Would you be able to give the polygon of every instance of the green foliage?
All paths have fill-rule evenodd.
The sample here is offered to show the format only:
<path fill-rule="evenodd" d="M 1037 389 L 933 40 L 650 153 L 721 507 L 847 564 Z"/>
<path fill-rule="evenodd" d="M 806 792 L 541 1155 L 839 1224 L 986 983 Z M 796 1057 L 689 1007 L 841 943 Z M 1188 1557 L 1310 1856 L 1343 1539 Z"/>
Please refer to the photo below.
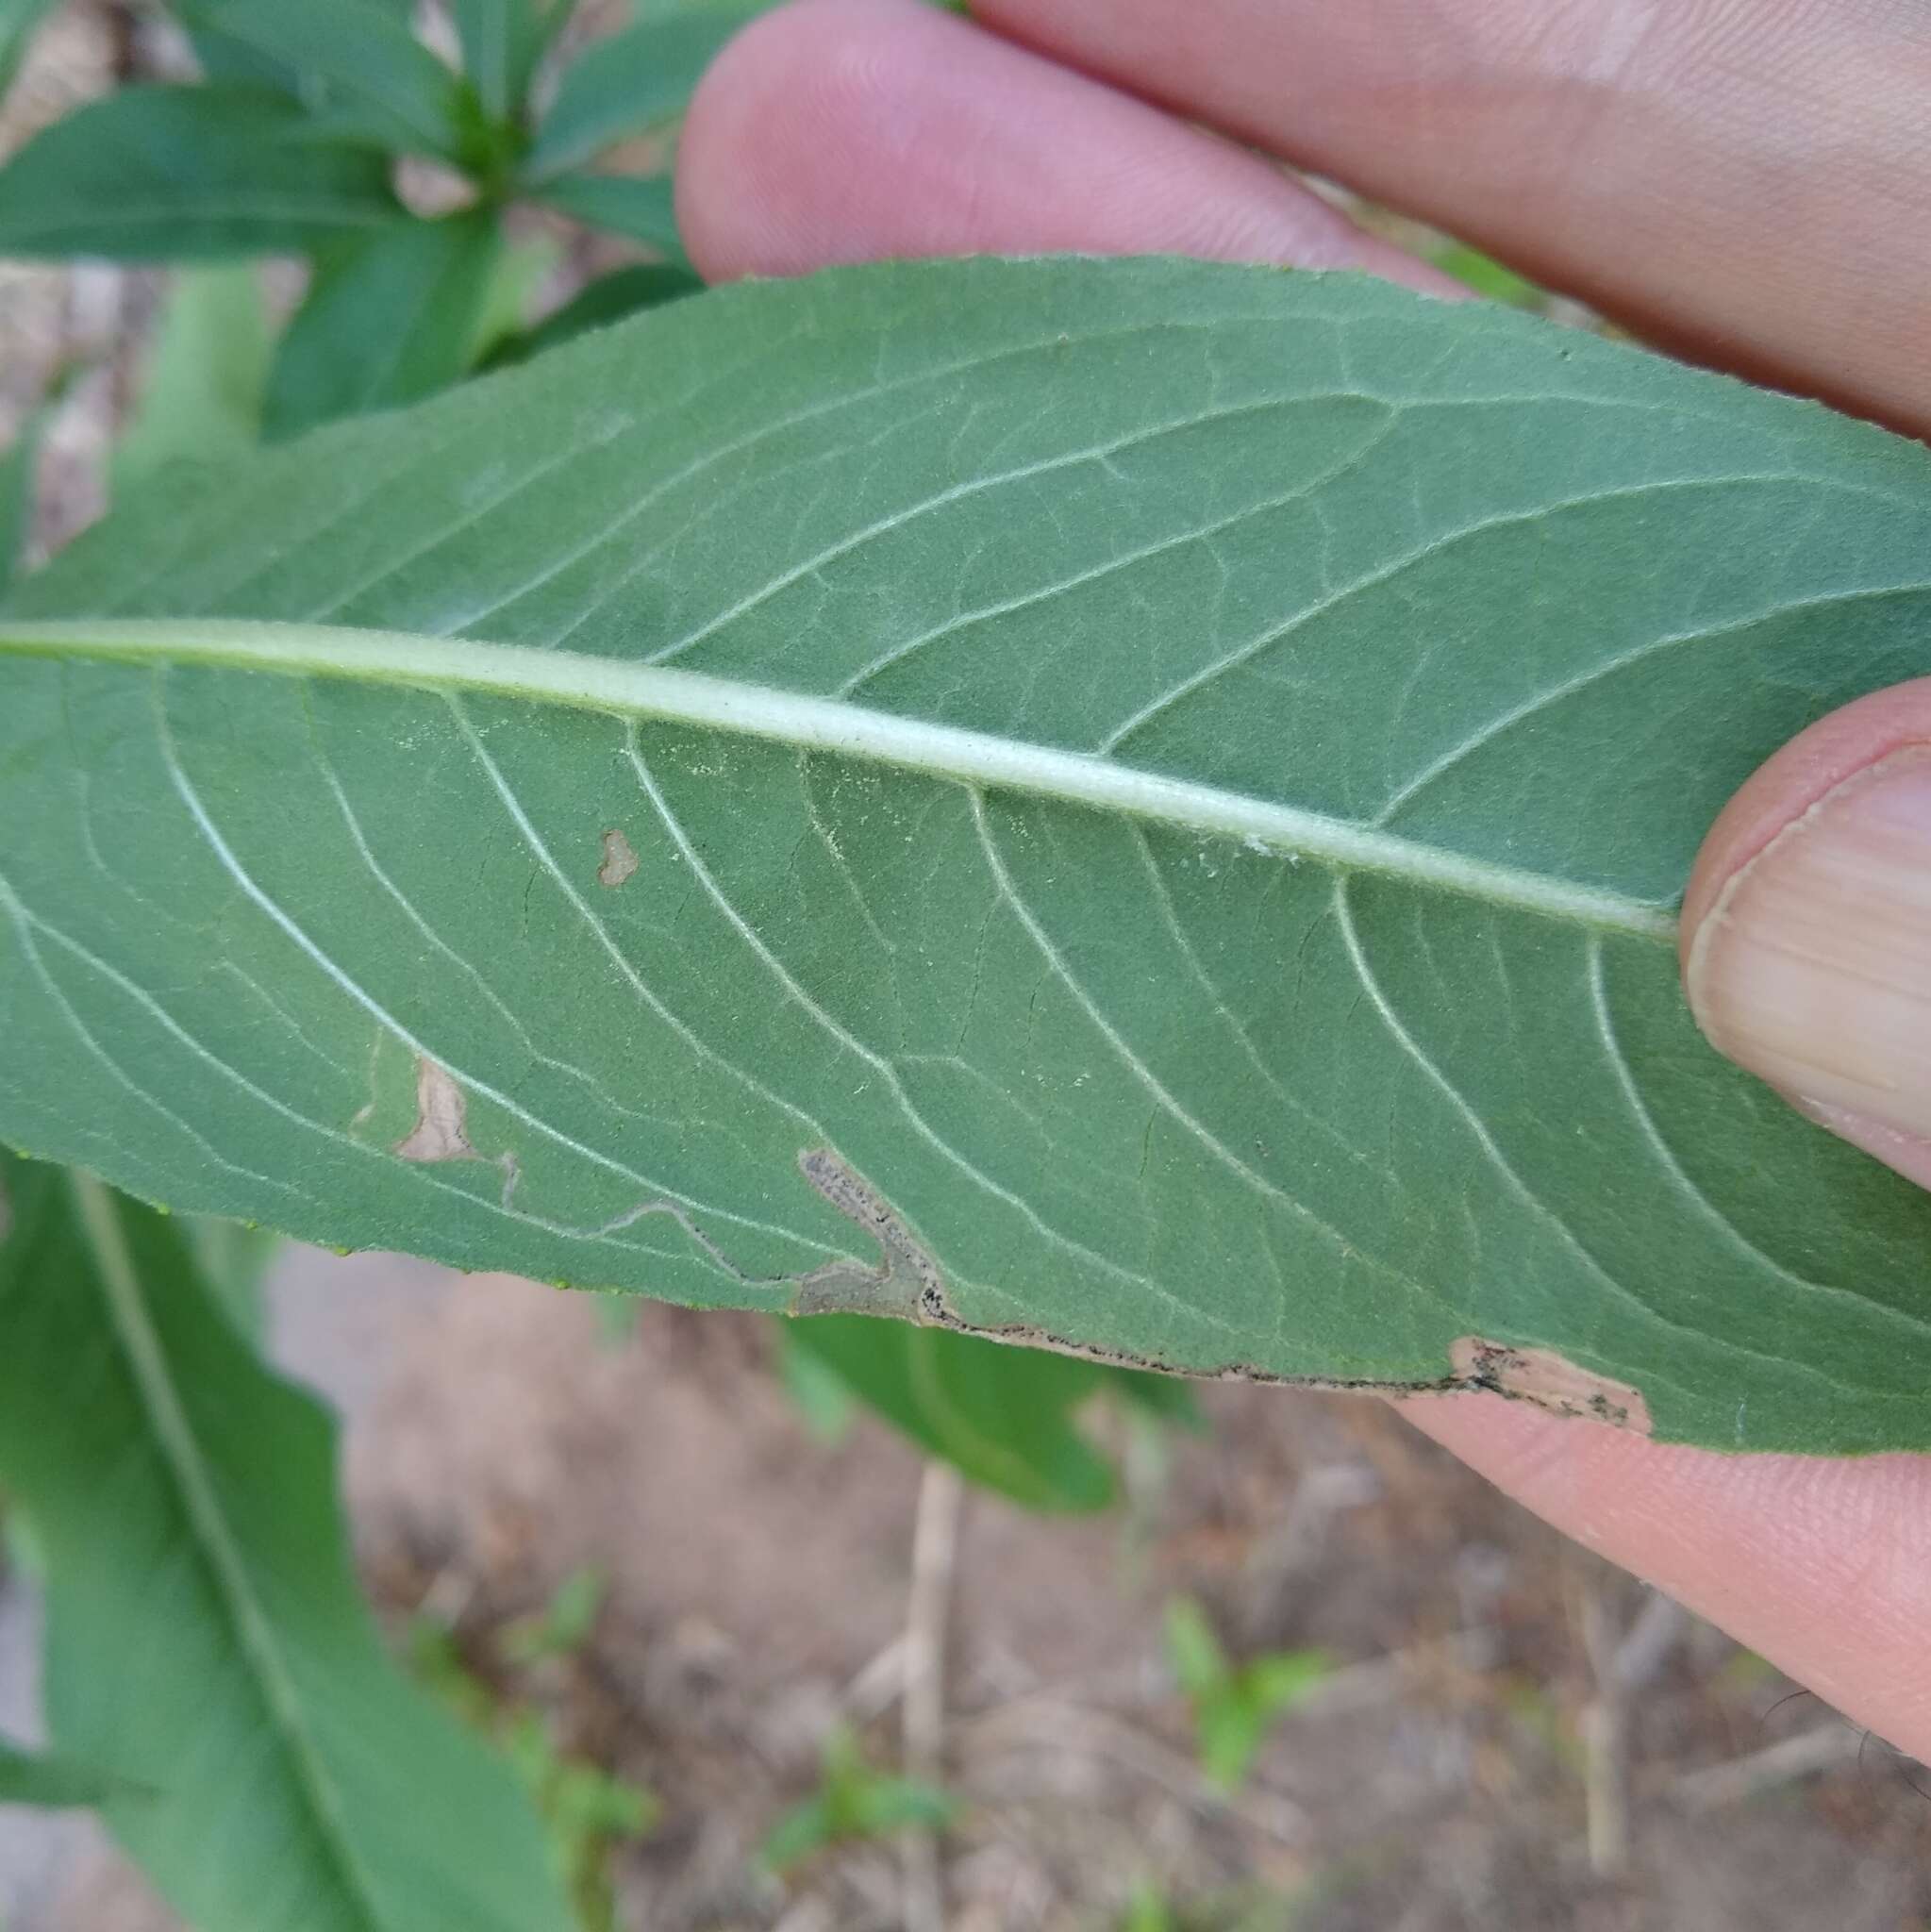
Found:
<path fill-rule="evenodd" d="M 624 137 L 660 127 L 681 113 L 703 73 L 728 40 L 765 6 L 694 8 L 664 18 L 646 19 L 606 39 L 591 42 L 563 73 L 555 100 L 542 120 L 525 167 L 530 179 L 540 179 L 574 168 Z"/>
<path fill-rule="evenodd" d="M 111 491 L 117 499 L 173 463 L 212 464 L 243 455 L 258 441 L 273 346 L 257 268 L 249 263 L 176 271 L 139 391 L 138 405 L 110 458 Z"/>
<path fill-rule="evenodd" d="M 503 121 L 519 113 L 550 38 L 572 10 L 565 0 L 451 0 L 466 72 L 475 89 L 485 113 Z"/>
<path fill-rule="evenodd" d="M 958 1802 L 937 1787 L 882 1773 L 868 1762 L 857 1739 L 847 1727 L 834 1729 L 824 1748 L 820 1785 L 811 1796 L 781 1817 L 765 1839 L 760 1857 L 772 1871 L 782 1874 L 833 1844 L 890 1837 L 909 1827 L 946 1830 L 958 1815 Z"/>
<path fill-rule="evenodd" d="M 1485 305 L 1435 304 L 1366 280 L 1174 262 L 911 263 L 709 291 L 406 411 L 357 420 L 238 467 L 185 502 L 141 493 L 17 591 L 0 627 L 0 1004 L 11 1046 L 0 1132 L 184 1208 L 702 1305 L 926 1315 L 1181 1370 L 1539 1391 L 1718 1446 L 1844 1452 L 1926 1443 L 1931 1198 L 1797 1117 L 1699 1039 L 1677 987 L 1673 908 L 1701 836 L 1730 791 L 1803 724 L 1863 691 L 1931 669 L 1931 457 L 1873 428 Z M 314 617 L 391 634 L 262 627 Z"/>
<path fill-rule="evenodd" d="M 501 246 L 499 225 L 486 210 L 435 220 L 406 219 L 318 258 L 306 299 L 281 340 L 267 390 L 263 427 L 270 440 L 285 439 L 340 416 L 410 403 L 460 378 L 468 366 Z"/>
<path fill-rule="evenodd" d="M 784 1324 L 787 1357 L 814 1359 L 868 1406 L 932 1455 L 951 1462 L 974 1481 L 1036 1510 L 1081 1512 L 1103 1508 L 1114 1500 L 1115 1484 L 1108 1461 L 1077 1431 L 1074 1413 L 1102 1390 L 1132 1387 L 1123 1373 L 1090 1361 L 998 1343 L 937 1328 L 858 1316 L 825 1315 Z"/>
<path fill-rule="evenodd" d="M 605 1573 L 593 1566 L 584 1566 L 568 1574 L 541 1613 L 506 1627 L 500 1641 L 505 1660 L 521 1666 L 574 1656 L 584 1649 L 591 1638 L 607 1587 Z"/>
<path fill-rule="evenodd" d="M 190 1215 L 181 1221 L 196 1264 L 209 1291 L 243 1337 L 258 1346 L 263 1339 L 266 1314 L 262 1291 L 268 1266 L 281 1244 L 280 1237 L 271 1230 L 233 1221 Z"/>
<path fill-rule="evenodd" d="M 1120 1924 L 1119 1932 L 1183 1932 L 1181 1922 L 1161 1891 L 1150 1881 L 1143 1881 L 1137 1885 Z"/>
<path fill-rule="evenodd" d="M 1149 1880 L 1136 1887 L 1119 1924 L 1119 1932 L 1291 1932 L 1304 1923 L 1303 1899 L 1283 1895 L 1270 1888 L 1251 1884 L 1180 1903 L 1171 1899 Z"/>
<path fill-rule="evenodd" d="M 0 1806 L 18 1806 L 41 1808 L 70 1808 L 95 1806 L 116 1796 L 138 1800 L 141 1790 L 81 1762 L 56 1755 L 25 1751 L 0 1737 Z"/>
<path fill-rule="evenodd" d="M 133 87 L 85 107 L 41 133 L 0 170 L 0 256 L 103 255 L 134 260 L 195 260 L 289 251 L 313 258 L 311 287 L 277 354 L 262 415 L 259 345 L 241 341 L 249 320 L 238 281 L 184 287 L 154 373 L 179 401 L 148 406 L 117 481 L 125 485 L 181 453 L 225 454 L 241 427 L 286 438 L 340 415 L 408 403 L 463 376 L 488 350 L 519 360 L 587 327 L 691 290 L 694 277 L 660 266 L 602 286 L 546 332 L 495 312 L 505 283 L 500 219 L 505 204 L 524 192 L 681 263 L 669 178 L 578 175 L 569 168 L 639 126 L 661 129 L 680 112 L 707 58 L 757 8 L 691 6 L 592 43 L 571 61 L 544 120 L 543 152 L 528 163 L 534 188 L 520 186 L 536 120 L 531 94 L 548 46 L 572 11 L 565 0 L 454 0 L 464 73 L 454 72 L 413 34 L 410 8 L 395 0 L 331 0 L 325 7 L 276 0 L 174 0 L 208 76 L 201 87 Z M 443 220 L 416 220 L 398 202 L 389 178 L 395 155 L 439 158 L 469 176 L 474 205 Z M 0 0 L 0 89 L 42 12 L 41 0 Z M 211 366 L 199 354 L 215 328 L 233 332 L 237 355 Z M 179 362 L 202 375 L 201 387 L 180 380 Z M 206 434 L 189 427 L 205 411 Z"/>
<path fill-rule="evenodd" d="M 555 1724 L 541 1709 L 493 1686 L 469 1667 L 452 1630 L 431 1617 L 419 1617 L 410 1627 L 409 1655 L 418 1675 L 459 1719 L 497 1741 L 521 1778 L 543 1824 L 552 1869 L 569 1893 L 581 1932 L 616 1932 L 610 1871 L 611 1854 L 654 1830 L 661 1811 L 653 1792 L 561 1746 Z M 565 1579 L 543 1611 L 498 1634 L 494 1661 L 520 1668 L 568 1662 L 587 1647 L 602 1595 L 604 1579 L 595 1571 L 580 1570 Z"/>
<path fill-rule="evenodd" d="M 289 5 L 286 0 L 208 0 L 198 10 L 211 28 L 284 68 L 318 81 L 330 103 L 332 124 L 339 132 L 354 132 L 399 152 L 428 154 L 460 164 L 472 159 L 461 81 L 411 33 L 406 18 L 382 0 L 326 0 L 326 5 Z"/>
<path fill-rule="evenodd" d="M 658 1824 L 661 1809 L 653 1792 L 559 1748 L 549 1725 L 535 1712 L 524 1712 L 510 1717 L 502 1735 L 503 1747 L 529 1791 L 545 1825 L 554 1868 L 566 1887 L 583 1932 L 617 1932 L 609 1870 L 611 1853 L 649 1834 Z"/>
<path fill-rule="evenodd" d="M 264 1371 L 220 1310 L 179 1224 L 85 1177 L 0 1154 L 0 1181 L 10 1216 L 0 1269 L 0 1484 L 31 1524 L 46 1567 L 45 1715 L 54 1751 L 111 1782 L 101 1815 L 174 1906 L 203 1932 L 561 1932 L 567 1918 L 546 1879 L 535 1826 L 508 1774 L 409 1688 L 386 1658 L 353 1581 L 334 1487 L 334 1429 L 314 1401 Z"/>
<path fill-rule="evenodd" d="M 392 221 L 398 211 L 379 154 L 315 140 L 304 110 L 279 94 L 246 86 L 133 86 L 82 107 L 35 136 L 0 171 L 0 256 L 101 256 L 135 260 L 204 259 L 311 247 Z"/>
<path fill-rule="evenodd" d="M 1435 255 L 1436 265 L 1488 299 L 1528 310 L 1540 309 L 1547 300 L 1544 291 L 1514 271 L 1467 244 L 1452 243 Z"/>
<path fill-rule="evenodd" d="M 1228 1658 L 1202 1607 L 1192 1598 L 1179 1597 L 1168 1604 L 1166 1636 L 1170 1666 L 1193 1713 L 1199 1759 L 1205 1774 L 1222 1790 L 1232 1793 L 1243 1783 L 1253 1758 L 1274 1723 L 1300 1702 L 1332 1672 L 1332 1660 L 1321 1650 L 1264 1654 L 1238 1666 Z"/>
<path fill-rule="evenodd" d="M 669 175 L 644 176 L 618 174 L 568 173 L 544 181 L 530 191 L 538 201 L 586 225 L 607 229 L 658 251 L 674 262 L 685 259 L 675 223 L 674 188 Z"/>
<path fill-rule="evenodd" d="M 855 1391 L 830 1362 L 814 1351 L 799 1344 L 800 1326 L 792 1322 L 781 1322 L 776 1324 L 779 1373 L 785 1388 L 813 1437 L 826 1445 L 836 1445 L 847 1435 L 860 1408 Z"/>
<path fill-rule="evenodd" d="M 488 358 L 491 366 L 508 366 L 552 349 L 592 329 L 605 327 L 636 313 L 703 291 L 704 283 L 689 270 L 669 262 L 628 265 L 589 282 L 571 299 L 532 328 L 509 333 L 496 345 Z"/>

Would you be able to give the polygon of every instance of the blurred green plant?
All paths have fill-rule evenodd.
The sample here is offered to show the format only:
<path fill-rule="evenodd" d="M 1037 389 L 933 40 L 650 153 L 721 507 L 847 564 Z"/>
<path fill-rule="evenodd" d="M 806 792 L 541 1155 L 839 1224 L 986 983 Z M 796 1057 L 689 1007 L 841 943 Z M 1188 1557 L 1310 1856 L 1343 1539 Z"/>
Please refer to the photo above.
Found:
<path fill-rule="evenodd" d="M 567 1659 L 580 1655 L 591 1641 L 607 1591 L 608 1579 L 599 1567 L 585 1565 L 568 1574 L 541 1611 L 505 1626 L 498 1646 L 507 1661 L 524 1667 L 553 1659 Z"/>
<path fill-rule="evenodd" d="M 141 1790 L 89 1765 L 55 1753 L 30 1751 L 0 1738 L 0 1804 L 42 1808 L 90 1807 L 106 1802 L 111 1797 L 129 1794 Z"/>
<path fill-rule="evenodd" d="M 783 1874 L 821 1850 L 838 1843 L 889 1837 L 907 1828 L 946 1829 L 958 1817 L 959 1803 L 941 1789 L 878 1770 L 867 1761 L 857 1739 L 848 1727 L 839 1726 L 825 1740 L 819 1786 L 812 1795 L 784 1814 L 768 1834 L 760 1850 L 760 1860 L 774 1873 Z"/>
<path fill-rule="evenodd" d="M 614 1856 L 654 1829 L 662 1812 L 656 1794 L 562 1744 L 555 1720 L 522 1694 L 509 1677 L 516 1671 L 578 1660 L 591 1639 L 608 1583 L 601 1571 L 584 1566 L 566 1576 L 540 1611 L 504 1625 L 490 1641 L 487 1670 L 473 1669 L 455 1629 L 432 1614 L 420 1614 L 409 1625 L 407 1653 L 417 1677 L 464 1723 L 488 1736 L 503 1750 L 531 1798 L 543 1827 L 552 1870 L 567 1891 L 583 1932 L 614 1932 L 616 1922 L 611 1866 Z"/>
<path fill-rule="evenodd" d="M 1303 1896 L 1286 1896 L 1269 1888 L 1248 1883 L 1181 1903 L 1152 1879 L 1142 1879 L 1135 1886 L 1118 1924 L 1118 1932 L 1290 1932 L 1303 1921 Z"/>
<path fill-rule="evenodd" d="M 835 1441 L 847 1424 L 854 1397 L 931 1455 L 952 1463 L 973 1481 L 1037 1511 L 1076 1513 L 1103 1509 L 1116 1499 L 1118 1485 L 1110 1460 L 1080 1431 L 1075 1419 L 1094 1400 L 1111 1400 L 1163 1424 L 1198 1428 L 1202 1418 L 1192 1390 L 1186 1382 L 1055 1353 L 1000 1343 L 941 1328 L 858 1315 L 824 1315 L 777 1323 L 782 1376 L 815 1434 Z"/>
<path fill-rule="evenodd" d="M 193 1218 L 163 1215 L 84 1174 L 0 1152 L 0 1483 L 30 1536 L 46 1609 L 42 1696 L 48 1755 L 0 1763 L 0 1802 L 92 1803 L 126 1851 L 197 1931 L 563 1932 L 569 1917 L 544 1868 L 538 1824 L 509 1769 L 413 1688 L 386 1655 L 355 1581 L 337 1491 L 334 1425 L 318 1403 L 261 1364 L 229 1298 L 256 1265 L 249 1241 L 206 1243 Z M 208 1255 L 234 1275 L 225 1291 L 210 1276 Z"/>
<path fill-rule="evenodd" d="M 1231 1661 L 1202 1606 L 1194 1598 L 1176 1597 L 1168 1605 L 1165 1632 L 1169 1664 L 1193 1712 L 1197 1755 L 1204 1774 L 1217 1788 L 1230 1794 L 1240 1789 L 1268 1731 L 1277 1720 L 1300 1703 L 1334 1670 L 1332 1657 L 1318 1649 L 1266 1653 L 1239 1665 Z"/>
<path fill-rule="evenodd" d="M 1555 1696 L 1547 1686 L 1523 1673 L 1507 1673 L 1502 1679 L 1502 1703 L 1514 1724 L 1569 1772 L 1580 1776 L 1585 1773 L 1587 1751 L 1576 1717 Z"/>
<path fill-rule="evenodd" d="M 1163 1891 L 1150 1880 L 1141 1880 L 1135 1888 L 1120 1924 L 1120 1932 L 1182 1932 L 1182 1924 Z"/>
<path fill-rule="evenodd" d="M 0 170 L 0 257 L 90 257 L 196 264 L 289 253 L 309 259 L 308 293 L 276 343 L 269 344 L 249 277 L 209 277 L 173 310 L 175 329 L 200 340 L 220 335 L 225 354 L 198 356 L 164 333 L 158 374 L 174 349 L 213 374 L 214 388 L 168 385 L 182 406 L 138 425 L 117 482 L 148 472 L 158 452 L 219 457 L 232 447 L 238 422 L 274 441 L 356 411 L 403 405 L 458 379 L 513 338 L 510 358 L 692 290 L 672 210 L 672 133 L 700 75 L 724 42 L 773 0 L 687 0 L 573 45 L 571 0 L 452 0 L 460 63 L 451 67 L 416 36 L 404 0 L 332 0 L 321 7 L 269 0 L 170 0 L 203 70 L 199 83 L 129 86 L 81 107 L 35 136 Z M 499 327 L 491 308 L 510 255 L 503 217 L 516 204 L 542 206 L 622 237 L 660 259 L 646 275 L 622 268 L 587 288 L 548 325 Z M 48 0 L 0 0 L 0 91 L 12 76 Z M 433 214 L 414 211 L 397 190 L 397 163 L 430 161 L 453 176 Z"/>
<path fill-rule="evenodd" d="M 1549 301 L 1546 291 L 1490 257 L 1465 243 L 1450 242 L 1434 255 L 1435 265 L 1487 299 L 1533 312 L 1540 312 Z"/>

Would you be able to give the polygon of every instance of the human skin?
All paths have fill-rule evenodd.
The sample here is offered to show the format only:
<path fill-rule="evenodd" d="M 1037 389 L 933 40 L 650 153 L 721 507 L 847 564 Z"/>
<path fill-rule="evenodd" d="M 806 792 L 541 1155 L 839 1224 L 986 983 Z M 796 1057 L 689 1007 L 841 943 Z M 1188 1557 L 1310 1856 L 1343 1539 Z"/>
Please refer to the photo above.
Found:
<path fill-rule="evenodd" d="M 1437 294 L 1454 291 L 1426 265 L 1373 239 L 1252 150 L 1262 149 L 1464 235 L 1677 353 L 1823 399 L 1917 437 L 1931 433 L 1931 13 L 1922 0 L 977 0 L 974 25 L 905 0 L 796 0 L 739 37 L 693 100 L 679 157 L 679 216 L 695 261 L 712 280 L 889 257 L 1074 249 L 1359 267 Z M 1915 1067 L 1931 1056 L 1931 679 L 1871 696 L 1814 726 L 1757 773 L 1711 830 L 1686 897 L 1683 950 L 1692 1006 L 1717 1043 L 1784 1091 L 1832 1129 L 1931 1186 L 1931 1081 L 1870 1081 L 1871 1057 Z M 1931 1457 L 1721 1457 L 1474 1393 L 1406 1399 L 1407 1419 L 1573 1538 L 1667 1591 L 1906 1752 L 1931 1758 Z M 1824 996 L 1875 960 L 1899 991 L 1887 1006 Z"/>

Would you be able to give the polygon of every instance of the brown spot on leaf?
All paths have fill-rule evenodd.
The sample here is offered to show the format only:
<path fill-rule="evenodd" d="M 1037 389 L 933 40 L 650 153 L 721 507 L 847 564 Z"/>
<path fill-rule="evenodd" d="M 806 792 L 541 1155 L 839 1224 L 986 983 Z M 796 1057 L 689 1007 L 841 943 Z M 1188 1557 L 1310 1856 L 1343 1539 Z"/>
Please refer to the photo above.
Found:
<path fill-rule="evenodd" d="M 451 1074 L 429 1058 L 419 1054 L 416 1064 L 417 1119 L 409 1133 L 391 1150 L 403 1159 L 427 1163 L 475 1158 L 475 1152 L 465 1132 L 466 1095 Z"/>
<path fill-rule="evenodd" d="M 612 891 L 624 884 L 638 871 L 640 862 L 636 853 L 624 833 L 618 828 L 605 830 L 602 836 L 602 859 L 596 874 L 598 884 Z"/>
<path fill-rule="evenodd" d="M 1653 1431 L 1644 1395 L 1636 1388 L 1583 1369 L 1551 1350 L 1511 1347 L 1469 1335 L 1451 1343 L 1450 1359 L 1457 1381 L 1463 1387 L 1487 1390 L 1537 1404 L 1558 1414 L 1589 1417 L 1646 1435 Z"/>

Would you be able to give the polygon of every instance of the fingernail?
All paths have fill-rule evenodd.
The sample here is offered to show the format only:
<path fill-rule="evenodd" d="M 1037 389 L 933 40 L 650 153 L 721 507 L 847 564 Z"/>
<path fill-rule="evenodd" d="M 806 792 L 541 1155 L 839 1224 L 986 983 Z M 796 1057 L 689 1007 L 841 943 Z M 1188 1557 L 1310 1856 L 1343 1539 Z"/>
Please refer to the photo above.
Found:
<path fill-rule="evenodd" d="M 1700 1026 L 1719 1050 L 1814 1109 L 1846 1113 L 1916 1135 L 1931 1135 L 1931 745 L 1894 753 L 1835 787 L 1730 878 L 1693 937 L 1685 981 Z"/>

